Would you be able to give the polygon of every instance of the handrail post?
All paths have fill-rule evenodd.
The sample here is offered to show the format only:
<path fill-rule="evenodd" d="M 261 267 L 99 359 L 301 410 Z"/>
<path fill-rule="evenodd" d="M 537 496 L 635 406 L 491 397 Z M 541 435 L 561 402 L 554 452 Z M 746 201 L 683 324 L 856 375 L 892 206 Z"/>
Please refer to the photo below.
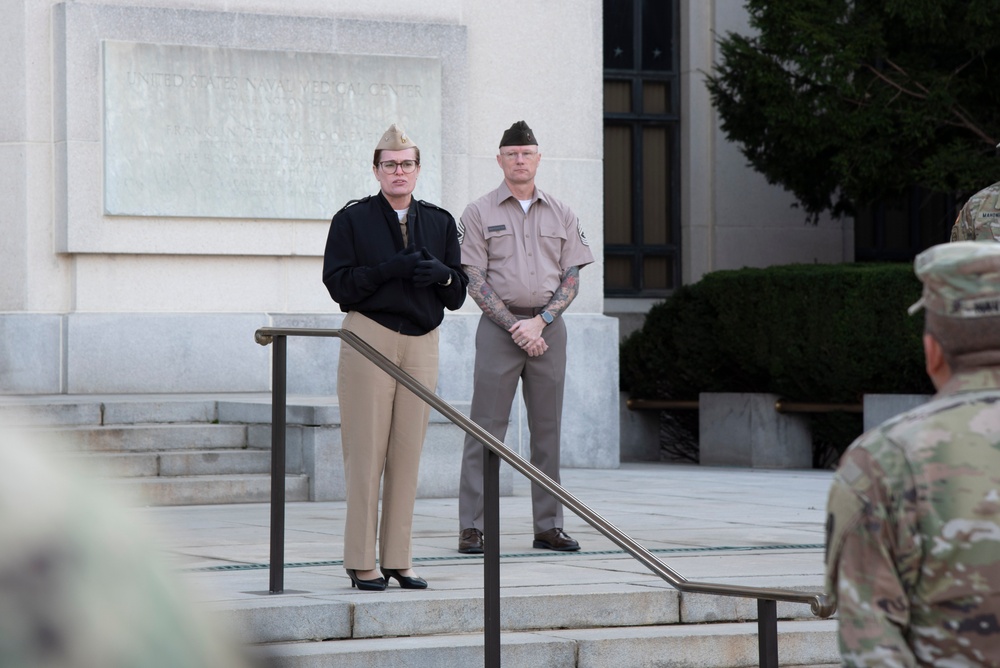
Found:
<path fill-rule="evenodd" d="M 777 621 L 777 601 L 767 599 L 758 599 L 758 628 L 759 664 L 760 668 L 778 668 Z"/>
<path fill-rule="evenodd" d="M 500 580 L 500 487 L 499 482 L 500 456 L 484 445 L 485 452 L 484 471 L 484 631 L 484 668 L 501 668 Z"/>
<path fill-rule="evenodd" d="M 283 589 L 284 536 L 285 528 L 286 408 L 287 399 L 286 382 L 287 360 L 287 336 L 275 334 L 273 342 L 272 415 L 271 436 L 271 510 L 270 547 L 270 580 L 269 593 L 274 594 L 282 593 Z"/>

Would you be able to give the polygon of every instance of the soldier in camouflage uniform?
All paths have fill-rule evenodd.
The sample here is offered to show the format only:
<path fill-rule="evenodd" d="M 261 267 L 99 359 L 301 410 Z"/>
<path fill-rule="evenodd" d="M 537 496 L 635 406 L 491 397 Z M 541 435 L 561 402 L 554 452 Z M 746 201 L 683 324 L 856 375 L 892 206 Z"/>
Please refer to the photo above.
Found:
<path fill-rule="evenodd" d="M 0 423 L 0 667 L 11 668 L 253 668 L 264 665 L 263 656 L 252 660 L 217 619 L 195 601 L 187 587 L 156 548 L 162 528 L 147 526 L 108 489 L 112 486 L 67 467 L 64 453 L 68 444 L 38 432 L 19 432 Z"/>
<path fill-rule="evenodd" d="M 834 478 L 828 501 L 826 591 L 839 606 L 839 642 L 844 666 L 1000 666 L 1000 245 L 963 241 L 936 246 L 917 256 L 914 270 L 923 283 L 923 296 L 909 311 L 926 308 L 924 343 L 927 371 L 938 392 L 929 403 L 891 419 L 860 437 L 844 454 Z"/>
<path fill-rule="evenodd" d="M 951 231 L 950 241 L 1000 241 L 1000 181 L 978 192 L 972 196 L 961 210 Z"/>

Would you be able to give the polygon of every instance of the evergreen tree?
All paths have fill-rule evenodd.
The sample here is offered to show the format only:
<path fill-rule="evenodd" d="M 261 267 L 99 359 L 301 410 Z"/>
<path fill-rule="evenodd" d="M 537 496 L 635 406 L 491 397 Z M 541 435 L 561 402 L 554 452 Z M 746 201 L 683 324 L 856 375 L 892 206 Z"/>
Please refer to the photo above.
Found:
<path fill-rule="evenodd" d="M 792 192 L 813 221 L 824 210 L 835 216 L 852 215 L 858 207 L 900 194 L 913 185 L 963 198 L 1000 179 L 1000 157 L 996 156 L 1000 133 L 1000 0 L 747 0 L 753 36 L 729 33 L 719 41 L 720 61 L 707 83 L 727 137 L 740 144 L 751 165 L 768 179 Z"/>

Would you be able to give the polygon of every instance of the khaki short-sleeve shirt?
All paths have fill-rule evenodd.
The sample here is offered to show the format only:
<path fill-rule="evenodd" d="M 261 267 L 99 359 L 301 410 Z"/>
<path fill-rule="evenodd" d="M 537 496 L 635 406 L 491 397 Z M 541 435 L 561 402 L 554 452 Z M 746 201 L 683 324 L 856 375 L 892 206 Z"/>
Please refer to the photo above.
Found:
<path fill-rule="evenodd" d="M 462 249 L 462 264 L 486 270 L 486 281 L 508 307 L 533 308 L 545 306 L 559 286 L 565 271 L 574 266 L 584 266 L 595 261 L 578 218 L 567 205 L 536 187 L 527 214 L 504 182 L 499 187 L 468 205 L 461 217 L 459 225 L 459 237 Z"/>

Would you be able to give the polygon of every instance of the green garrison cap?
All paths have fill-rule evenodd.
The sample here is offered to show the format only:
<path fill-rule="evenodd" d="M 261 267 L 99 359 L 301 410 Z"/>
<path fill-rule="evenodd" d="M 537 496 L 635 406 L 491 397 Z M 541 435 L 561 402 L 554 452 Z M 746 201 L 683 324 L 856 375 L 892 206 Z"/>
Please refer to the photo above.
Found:
<path fill-rule="evenodd" d="M 527 125 L 525 121 L 521 120 L 516 122 L 509 128 L 504 133 L 499 145 L 501 148 L 505 146 L 522 146 L 537 145 L 538 143 L 531 128 Z"/>

